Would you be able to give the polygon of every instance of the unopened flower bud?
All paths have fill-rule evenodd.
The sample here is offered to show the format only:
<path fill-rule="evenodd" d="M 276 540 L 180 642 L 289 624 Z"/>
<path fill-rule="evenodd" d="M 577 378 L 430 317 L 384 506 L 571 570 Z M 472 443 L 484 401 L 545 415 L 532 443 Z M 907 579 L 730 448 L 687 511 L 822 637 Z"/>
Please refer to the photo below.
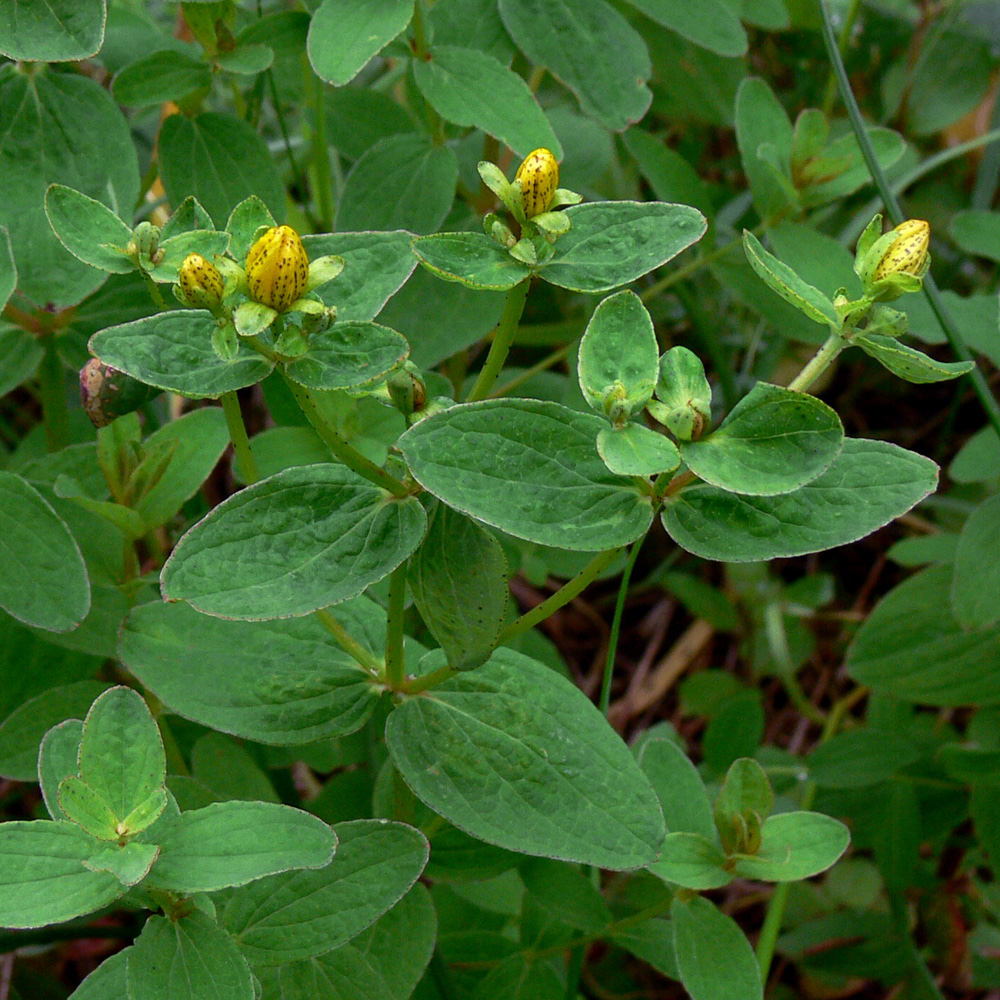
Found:
<path fill-rule="evenodd" d="M 123 372 L 108 365 L 96 358 L 91 358 L 80 372 L 81 400 L 85 411 L 95 427 L 100 428 L 107 426 L 119 417 L 132 412 L 162 392 L 162 390 L 142 383 Z"/>
<path fill-rule="evenodd" d="M 930 228 L 928 223 L 923 220 L 912 219 L 902 223 L 892 231 L 896 236 L 892 243 L 884 250 L 874 270 L 873 281 L 880 281 L 894 274 L 909 274 L 920 278 L 926 269 L 928 254 Z"/>
<path fill-rule="evenodd" d="M 549 210 L 552 204 L 559 181 L 559 173 L 558 164 L 552 152 L 546 148 L 538 148 L 528 155 L 517 170 L 515 181 L 520 181 L 525 218 L 530 219 Z"/>
<path fill-rule="evenodd" d="M 246 262 L 247 283 L 250 295 L 253 299 L 278 311 L 284 311 L 305 292 L 309 276 L 309 260 L 301 240 L 295 230 L 288 226 L 280 226 L 270 229 L 254 243 L 248 254 Z"/>
<path fill-rule="evenodd" d="M 179 272 L 179 283 L 183 299 L 193 307 L 213 310 L 221 304 L 224 285 L 223 279 L 218 269 L 210 262 L 198 253 L 191 253 L 184 259 Z"/>

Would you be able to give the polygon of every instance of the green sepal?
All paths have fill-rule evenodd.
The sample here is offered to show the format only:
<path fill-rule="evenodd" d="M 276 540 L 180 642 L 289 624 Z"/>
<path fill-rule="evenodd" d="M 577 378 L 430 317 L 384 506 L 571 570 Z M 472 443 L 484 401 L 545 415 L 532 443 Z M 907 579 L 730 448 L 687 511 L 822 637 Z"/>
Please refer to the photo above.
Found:
<path fill-rule="evenodd" d="M 711 422 L 711 386 L 706 376 L 703 363 L 692 351 L 682 346 L 674 346 L 659 358 L 659 374 L 655 392 L 662 405 L 646 404 L 651 414 L 680 440 L 687 441 L 700 435 Z"/>
<path fill-rule="evenodd" d="M 237 331 L 232 321 L 227 321 L 214 327 L 211 340 L 213 349 L 218 357 L 223 361 L 230 362 L 235 360 L 239 352 L 239 344 Z"/>
<path fill-rule="evenodd" d="M 326 255 L 311 261 L 309 268 L 309 274 L 305 289 L 306 293 L 310 292 L 326 283 L 335 279 L 343 271 L 345 264 L 344 258 L 336 255 Z"/>
<path fill-rule="evenodd" d="M 234 312 L 234 320 L 236 332 L 243 337 L 258 336 L 271 325 L 279 313 L 269 306 L 250 300 L 240 304 Z"/>

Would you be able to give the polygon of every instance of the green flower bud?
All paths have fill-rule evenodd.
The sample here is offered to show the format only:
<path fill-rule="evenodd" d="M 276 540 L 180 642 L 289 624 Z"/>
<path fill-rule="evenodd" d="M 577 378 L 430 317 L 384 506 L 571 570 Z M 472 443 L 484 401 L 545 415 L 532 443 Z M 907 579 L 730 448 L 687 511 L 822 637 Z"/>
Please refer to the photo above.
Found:
<path fill-rule="evenodd" d="M 525 217 L 529 219 L 547 211 L 551 208 L 559 181 L 559 171 L 558 164 L 552 152 L 546 148 L 539 148 L 530 153 L 521 164 L 515 176 L 515 182 L 520 182 Z"/>
<path fill-rule="evenodd" d="M 301 240 L 295 230 L 286 225 L 270 229 L 254 243 L 248 254 L 246 262 L 247 284 L 250 296 L 256 301 L 280 312 L 285 310 L 305 292 L 309 278 L 309 260 Z"/>
<path fill-rule="evenodd" d="M 216 310 L 221 304 L 224 287 L 223 279 L 218 269 L 210 262 L 198 253 L 191 253 L 184 260 L 179 271 L 180 297 L 191 307 Z"/>

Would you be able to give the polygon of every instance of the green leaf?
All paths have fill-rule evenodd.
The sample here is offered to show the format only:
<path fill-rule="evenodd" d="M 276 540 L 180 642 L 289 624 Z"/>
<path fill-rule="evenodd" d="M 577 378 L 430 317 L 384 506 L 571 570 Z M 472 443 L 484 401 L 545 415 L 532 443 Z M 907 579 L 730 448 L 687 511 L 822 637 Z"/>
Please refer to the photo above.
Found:
<path fill-rule="evenodd" d="M 0 724 L 0 775 L 14 780 L 30 782 L 38 779 L 39 747 L 46 733 L 54 726 L 70 718 L 83 718 L 95 699 L 107 686 L 93 680 L 82 680 L 74 683 L 55 686 L 24 702 Z"/>
<path fill-rule="evenodd" d="M 329 863 L 336 849 L 337 839 L 330 827 L 315 816 L 290 806 L 264 802 L 227 801 L 214 803 L 203 808 L 184 812 L 156 826 L 154 835 L 162 850 L 148 876 L 148 884 L 155 888 L 182 893 L 211 892 L 227 887 L 240 886 L 269 875 L 299 868 L 321 868 Z"/>
<path fill-rule="evenodd" d="M 106 276 L 74 258 L 56 238 L 45 216 L 45 193 L 50 183 L 65 184 L 87 196 L 103 201 L 114 213 L 131 213 L 140 189 L 136 153 L 127 122 L 106 91 L 91 79 L 76 73 L 38 72 L 32 74 L 15 72 L 12 66 L 0 67 L 0 158 L 4 163 L 4 196 L 0 204 L 0 224 L 7 227 L 18 268 L 18 289 L 33 303 L 56 308 L 77 304 L 104 281 Z"/>
<path fill-rule="evenodd" d="M 682 441 L 688 441 L 700 435 L 710 423 L 712 418 L 711 403 L 712 391 L 700 359 L 689 349 L 679 345 L 669 349 L 659 358 L 659 372 L 655 393 L 662 406 L 649 405 L 650 413 Z"/>
<path fill-rule="evenodd" d="M 391 572 L 413 552 L 423 537 L 427 518 L 417 498 L 396 499 L 341 465 L 324 464 L 287 469 L 242 491 L 216 507 L 181 539 L 161 573 L 162 590 L 168 599 L 185 600 L 203 612 L 224 617 L 256 620 L 302 615 L 353 597 Z"/>
<path fill-rule="evenodd" d="M 71 1000 L 120 1000 L 127 997 L 126 974 L 126 966 L 131 947 L 127 947 L 104 960 L 94 971 L 89 974 L 71 995 Z"/>
<path fill-rule="evenodd" d="M 696 768 L 681 748 L 670 739 L 654 738 L 644 742 L 638 757 L 638 762 L 653 788 L 662 808 L 668 831 L 698 834 L 710 842 L 715 840 L 716 833 L 711 804 L 701 778 Z"/>
<path fill-rule="evenodd" d="M 160 850 L 158 845 L 133 841 L 123 844 L 106 844 L 87 859 L 83 864 L 90 870 L 97 872 L 109 872 L 124 886 L 128 887 L 138 884 L 146 877 Z"/>
<path fill-rule="evenodd" d="M 18 327 L 0 329 L 0 398 L 35 376 L 44 354 L 44 347 L 35 336 Z M 13 293 L 13 282 L 16 278 L 16 273 L 12 269 L 7 275 L 13 279 L 10 283 L 4 281 L 0 294 L 0 301 L 3 301 L 5 289 Z M 0 268 L 4 268 L 2 242 L 0 242 Z M 6 239 L 6 231 L 0 226 L 0 241 Z M 9 240 L 7 246 L 9 252 Z"/>
<path fill-rule="evenodd" d="M 588 864 L 615 870 L 639 867 L 653 861 L 664 833 L 662 814 L 651 788 L 624 744 L 585 695 L 571 683 L 537 661 L 502 648 L 479 670 L 459 674 L 420 696 L 408 699 L 390 714 L 386 728 L 386 743 L 395 765 L 419 799 L 471 836 L 510 850 Z"/>
<path fill-rule="evenodd" d="M 4 539 L 0 549 L 0 606 L 19 621 L 55 632 L 66 632 L 78 627 L 88 613 L 91 603 L 89 579 L 80 549 L 65 523 L 36 489 L 20 477 L 0 470 L 0 535 Z"/>
<path fill-rule="evenodd" d="M 669 919 L 653 918 L 639 924 L 630 926 L 623 930 L 614 932 L 609 936 L 613 942 L 648 964 L 657 971 L 674 980 L 679 979 L 673 945 L 673 929 Z M 101 997 L 92 1000 L 113 1000 Z"/>
<path fill-rule="evenodd" d="M 90 871 L 83 864 L 101 845 L 73 823 L 37 820 L 0 823 L 0 926 L 12 928 L 38 927 L 66 921 L 106 906 L 123 894 L 125 888 L 112 874 Z"/>
<path fill-rule="evenodd" d="M 103 40 L 107 14 L 106 0 L 49 0 L 41 6 L 31 0 L 11 0 L 0 8 L 0 53 L 13 59 L 31 62 L 58 62 L 88 59 L 100 50 Z"/>
<path fill-rule="evenodd" d="M 605 427 L 599 432 L 596 443 L 598 452 L 610 471 L 622 476 L 651 476 L 675 470 L 680 464 L 680 454 L 676 446 L 664 435 L 639 424 L 630 424 L 620 429 Z"/>
<path fill-rule="evenodd" d="M 746 34 L 732 5 L 724 0 L 701 0 L 696 4 L 687 3 L 683 0 L 629 0 L 630 3 L 652 19 L 702 47 L 723 56 L 737 56 L 746 54 L 748 43 Z"/>
<path fill-rule="evenodd" d="M 891 591 L 876 607 L 860 628 L 848 652 L 848 666 L 851 676 L 880 694 L 886 694 L 904 701 L 937 706 L 986 705 L 1000 704 L 1000 675 L 995 671 L 983 669 L 983 664 L 996 663 L 1000 654 L 1000 626 L 967 632 L 954 617 L 951 607 L 952 566 L 945 565 L 925 569 Z"/>
<path fill-rule="evenodd" d="M 595 415 L 576 412 L 553 402 L 497 399 L 455 407 L 426 418 L 407 431 L 398 442 L 413 475 L 426 489 L 455 509 L 520 538 L 552 546 L 590 552 L 627 544 L 644 534 L 651 522 L 651 502 L 630 481 L 611 475 L 597 452 L 595 440 L 606 423 Z"/>
<path fill-rule="evenodd" d="M 184 717 L 223 732 L 264 743 L 296 745 L 356 731 L 372 713 L 377 697 L 367 674 L 360 670 L 316 619 L 277 620 L 265 623 L 234 622 L 199 614 L 187 605 L 156 602 L 135 608 L 123 624 L 118 653 L 130 671 L 171 710 Z M 336 614 L 340 619 L 351 605 L 342 605 Z"/>
<path fill-rule="evenodd" d="M 532 63 L 545 67 L 577 97 L 584 113 L 614 131 L 621 131 L 644 116 L 653 97 L 646 84 L 651 72 L 650 59 L 641 35 L 610 5 L 601 0 L 500 0 L 500 15 L 511 37 Z"/>
<path fill-rule="evenodd" d="M 807 206 L 821 205 L 849 195 L 871 182 L 871 175 L 854 134 L 850 132 L 826 146 L 818 163 L 806 166 L 804 179 L 808 182 L 801 191 L 802 203 Z M 887 128 L 873 127 L 867 129 L 868 136 L 880 165 L 887 172 L 900 158 L 908 146 L 900 134 Z M 831 163 L 843 162 L 843 168 L 838 170 L 836 176 L 825 179 L 821 172 L 813 179 L 816 172 L 815 168 L 824 161 Z"/>
<path fill-rule="evenodd" d="M 202 911 L 195 909 L 179 919 L 151 916 L 128 953 L 126 979 L 129 1000 L 219 1000 L 254 1000 L 255 992 L 250 968 L 230 936 Z"/>
<path fill-rule="evenodd" d="M 404 133 L 383 138 L 371 146 L 356 162 L 347 177 L 337 211 L 337 227 L 344 230 L 407 230 L 419 234 L 434 233 L 447 216 L 455 197 L 455 189 L 458 178 L 458 166 L 454 151 L 448 146 L 436 146 L 424 134 Z"/>
<path fill-rule="evenodd" d="M 622 134 L 622 142 L 629 153 L 634 159 L 640 171 L 649 183 L 655 196 L 658 201 L 691 205 L 710 218 L 715 213 L 709 186 L 699 175 L 693 166 L 681 154 L 641 128 L 634 127 Z"/>
<path fill-rule="evenodd" d="M 757 496 L 788 494 L 813 481 L 832 465 L 844 441 L 842 424 L 835 411 L 816 397 L 759 381 L 747 396 L 740 400 L 718 429 L 700 440 L 681 443 L 681 455 L 691 471 L 710 484 L 735 493 Z"/>
<path fill-rule="evenodd" d="M 508 290 L 532 274 L 530 267 L 510 255 L 508 251 L 483 233 L 440 233 L 413 240 L 413 250 L 420 262 L 431 271 L 444 279 L 457 281 L 470 288 L 489 290 Z"/>
<path fill-rule="evenodd" d="M 832 867 L 849 845 L 850 835 L 846 826 L 832 817 L 814 812 L 796 811 L 768 817 L 761 826 L 761 846 L 753 856 L 739 856 L 733 869 L 734 875 L 746 878 L 777 882 L 791 882 L 811 877 Z"/>
<path fill-rule="evenodd" d="M 401 335 L 388 327 L 373 323 L 339 322 L 323 332 L 310 336 L 307 353 L 284 365 L 289 379 L 313 389 L 343 389 L 362 385 L 377 379 L 403 363 L 409 353 L 409 345 Z"/>
<path fill-rule="evenodd" d="M 841 323 L 832 302 L 818 289 L 804 281 L 792 269 L 765 250 L 758 240 L 751 232 L 743 230 L 743 246 L 748 259 L 755 272 L 776 293 L 815 322 L 829 325 L 836 329 L 840 329 Z"/>
<path fill-rule="evenodd" d="M 988 628 L 1000 624 L 1000 496 L 993 496 L 978 506 L 969 517 L 960 534 L 955 559 L 955 566 L 951 594 L 951 606 L 956 619 L 967 630 Z"/>
<path fill-rule="evenodd" d="M 164 524 L 174 516 L 183 504 L 196 493 L 218 462 L 229 441 L 225 418 L 220 408 L 208 407 L 190 412 L 166 424 L 145 440 L 144 445 L 147 452 L 163 445 L 174 446 L 169 463 L 160 478 L 136 499 L 134 506 L 149 530 Z"/>
<path fill-rule="evenodd" d="M 132 237 L 132 230 L 112 211 L 102 203 L 63 185 L 53 184 L 46 190 L 45 209 L 50 225 L 62 244 L 78 259 L 99 269 L 116 273 L 127 273 L 136 269 L 134 261 L 126 255 L 126 248 Z"/>
<path fill-rule="evenodd" d="M 714 805 L 714 817 L 716 828 L 720 830 L 727 829 L 731 824 L 732 819 L 748 812 L 754 813 L 762 820 L 767 817 L 774 805 L 774 795 L 766 775 L 761 766 L 751 758 L 744 757 L 734 761 L 728 770 L 721 790 Z"/>
<path fill-rule="evenodd" d="M 212 71 L 205 62 L 175 50 L 165 49 L 145 56 L 125 66 L 116 74 L 112 84 L 112 92 L 116 101 L 126 106 L 143 107 L 181 99 L 198 90 L 208 90 L 212 82 Z"/>
<path fill-rule="evenodd" d="M 593 409 L 607 416 L 613 401 L 627 404 L 626 413 L 638 412 L 652 396 L 659 370 L 658 346 L 651 318 L 638 296 L 626 289 L 603 300 L 594 311 L 580 343 L 578 357 L 578 377 L 584 396 Z M 610 400 L 607 391 L 620 385 L 620 391 Z"/>
<path fill-rule="evenodd" d="M 212 348 L 212 335 L 217 323 L 207 311 L 183 309 L 158 314 L 101 330 L 92 337 L 89 344 L 92 353 L 106 363 L 147 384 L 194 398 L 216 398 L 224 393 L 257 383 L 267 376 L 274 367 L 273 363 L 241 342 L 236 359 L 231 362 L 222 360 Z"/>
<path fill-rule="evenodd" d="M 416 83 L 425 98 L 444 119 L 457 125 L 479 128 L 511 147 L 516 154 L 523 157 L 537 147 L 549 148 L 559 160 L 562 155 L 562 148 L 552 128 L 524 80 L 490 55 L 475 49 L 437 44 L 432 50 L 430 61 L 416 60 L 413 67 Z"/>
<path fill-rule="evenodd" d="M 158 728 L 141 696 L 130 688 L 119 686 L 105 692 L 94 702 L 85 720 L 79 756 L 80 778 L 94 790 L 119 821 L 123 821 L 162 788 L 165 780 L 165 759 L 163 745 Z"/>
<path fill-rule="evenodd" d="M 117 818 L 108 805 L 96 791 L 76 774 L 70 774 L 61 781 L 58 788 L 58 805 L 64 816 L 79 826 L 90 836 L 103 841 L 117 840 Z"/>
<path fill-rule="evenodd" d="M 894 374 L 910 382 L 920 384 L 937 382 L 952 379 L 968 373 L 975 367 L 974 362 L 940 362 L 890 337 L 876 334 L 858 333 L 852 337 L 851 343 L 856 345 Z"/>
<path fill-rule="evenodd" d="M 477 668 L 490 657 L 506 619 L 509 596 L 507 561 L 499 540 L 472 520 L 440 504 L 430 517 L 427 535 L 410 562 L 408 577 L 409 587 L 421 616 L 431 633 L 445 651 L 449 665 L 458 670 Z"/>
<path fill-rule="evenodd" d="M 928 459 L 885 442 L 845 438 L 840 454 L 826 472 L 795 492 L 775 497 L 740 496 L 705 484 L 683 489 L 663 507 L 662 520 L 669 534 L 686 550 L 707 559 L 737 562 L 758 561 L 819 551 L 856 541 L 904 513 L 937 487 L 937 466 Z"/>
<path fill-rule="evenodd" d="M 406 28 L 413 14 L 413 0 L 324 0 L 313 14 L 308 36 L 307 49 L 311 65 L 321 79 L 335 86 L 347 84 L 386 45 Z"/>
<path fill-rule="evenodd" d="M 336 825 L 339 847 L 331 864 L 319 870 L 281 874 L 248 887 L 232 895 L 223 913 L 223 924 L 236 940 L 242 953 L 257 966 L 270 966 L 299 961 L 328 953 L 361 933 L 398 902 L 410 890 L 425 867 L 430 847 L 422 833 L 404 824 L 382 820 L 361 820 Z"/>
<path fill-rule="evenodd" d="M 344 270 L 335 282 L 318 288 L 316 294 L 328 305 L 336 305 L 338 322 L 366 322 L 375 318 L 389 299 L 409 278 L 417 264 L 411 249 L 412 235 L 407 232 L 337 233 L 303 237 L 303 243 L 311 259 L 329 255 L 341 256 L 345 262 Z"/>
<path fill-rule="evenodd" d="M 963 210 L 954 214 L 948 231 L 960 249 L 967 253 L 986 258 L 995 262 L 1000 262 L 1000 213 L 980 210 Z"/>
<path fill-rule="evenodd" d="M 565 864 L 545 858 L 536 858 L 522 862 L 518 869 L 526 890 L 539 906 L 558 920 L 587 934 L 601 934 L 614 919 L 610 909 L 602 894 L 581 870 Z"/>
<path fill-rule="evenodd" d="M 731 881 L 733 876 L 724 867 L 726 857 L 715 841 L 714 832 L 711 840 L 698 833 L 684 831 L 668 833 L 660 849 L 659 860 L 647 866 L 648 870 L 663 880 L 686 888 L 700 891 L 723 887 Z"/>
<path fill-rule="evenodd" d="M 171 115 L 163 122 L 158 139 L 159 161 L 162 181 L 169 201 L 178 205 L 187 195 L 194 195 L 213 219 L 226 219 L 237 205 L 250 195 L 258 195 L 278 220 L 284 217 L 285 198 L 284 185 L 264 141 L 252 127 L 241 118 L 229 114 L 206 112 L 190 118 L 183 115 Z"/>
<path fill-rule="evenodd" d="M 775 176 L 773 169 L 757 154 L 762 145 L 772 144 L 780 161 L 789 165 L 784 174 L 790 174 L 790 159 L 793 137 L 793 129 L 786 112 L 766 82 L 760 78 L 748 77 L 740 83 L 736 103 L 736 134 L 743 165 L 758 212 L 766 219 L 789 208 L 788 192 Z"/>
<path fill-rule="evenodd" d="M 719 911 L 714 904 L 700 896 L 684 900 L 675 895 L 671 908 L 676 959 L 681 981 L 693 1000 L 764 1000 L 759 967 L 753 950 L 739 926 L 729 917 Z"/>
<path fill-rule="evenodd" d="M 78 757 L 83 725 L 80 719 L 70 719 L 50 728 L 41 741 L 38 757 L 38 778 L 46 807 L 53 820 L 64 820 L 68 818 L 59 805 L 58 796 L 59 785 L 63 779 L 78 772 Z"/>
<path fill-rule="evenodd" d="M 280 982 L 281 996 L 328 997 L 332 1000 L 408 1000 L 427 967 L 433 952 L 437 929 L 437 917 L 429 891 L 419 882 L 394 906 L 369 928 L 338 948 L 307 960 L 277 967 L 258 967 L 258 971 L 265 974 L 273 970 Z"/>
<path fill-rule="evenodd" d="M 620 201 L 582 204 L 564 210 L 571 221 L 571 230 L 559 239 L 554 256 L 539 267 L 539 274 L 548 282 L 572 290 L 588 292 L 604 292 L 629 283 L 669 261 L 704 235 L 708 224 L 702 214 L 690 206 L 661 203 Z"/>
<path fill-rule="evenodd" d="M 879 784 L 915 762 L 920 756 L 919 750 L 913 742 L 900 734 L 867 726 L 863 729 L 838 734 L 817 747 L 807 758 L 810 777 L 819 787 L 834 788 L 861 788 Z"/>

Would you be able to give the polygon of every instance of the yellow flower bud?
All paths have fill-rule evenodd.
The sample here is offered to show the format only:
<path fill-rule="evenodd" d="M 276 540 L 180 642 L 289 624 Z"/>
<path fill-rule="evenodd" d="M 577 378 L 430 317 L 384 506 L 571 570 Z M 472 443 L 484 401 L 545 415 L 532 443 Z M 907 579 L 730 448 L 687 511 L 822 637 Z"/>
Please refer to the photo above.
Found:
<path fill-rule="evenodd" d="M 246 262 L 247 283 L 250 295 L 253 299 L 278 311 L 284 311 L 305 292 L 309 275 L 309 260 L 300 238 L 292 227 L 286 225 L 270 229 L 254 243 L 249 252 Z"/>
<path fill-rule="evenodd" d="M 928 255 L 929 237 L 930 230 L 927 221 L 912 219 L 902 223 L 892 231 L 897 234 L 895 239 L 882 254 L 874 271 L 873 280 L 879 281 L 897 273 L 904 273 L 919 277 L 923 276 Z"/>
<path fill-rule="evenodd" d="M 212 309 L 221 303 L 224 285 L 223 278 L 215 266 L 198 253 L 191 253 L 184 259 L 179 272 L 179 283 L 182 295 L 187 303 L 196 308 Z"/>
<path fill-rule="evenodd" d="M 550 209 L 559 181 L 559 171 L 558 164 L 552 152 L 546 148 L 538 148 L 528 155 L 518 169 L 515 178 L 521 185 L 523 206 L 526 218 L 530 219 Z"/>

